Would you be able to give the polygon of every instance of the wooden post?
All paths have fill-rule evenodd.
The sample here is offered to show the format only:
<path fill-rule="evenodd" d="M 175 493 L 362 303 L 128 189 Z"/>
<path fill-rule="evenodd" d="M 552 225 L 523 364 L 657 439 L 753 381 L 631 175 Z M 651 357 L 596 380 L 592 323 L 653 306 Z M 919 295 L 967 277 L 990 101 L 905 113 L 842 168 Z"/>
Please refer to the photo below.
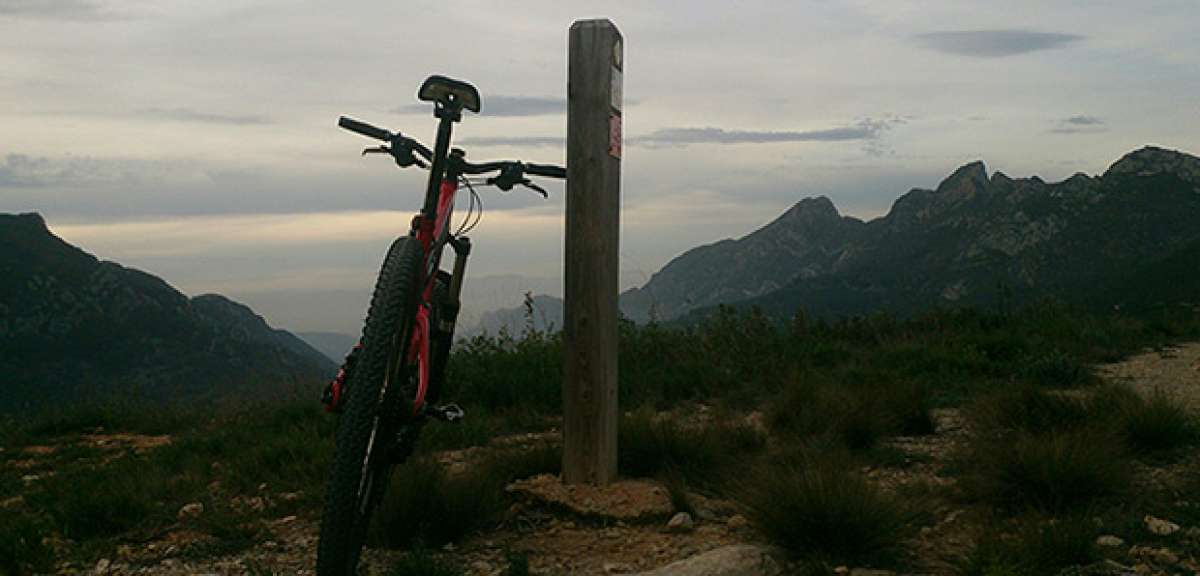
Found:
<path fill-rule="evenodd" d="M 566 483 L 608 484 L 617 477 L 618 248 L 619 236 L 623 40 L 617 28 L 609 20 L 581 20 L 571 26 L 569 36 L 568 111 L 565 243 L 564 376 L 563 380 L 564 422 L 563 478 Z"/>

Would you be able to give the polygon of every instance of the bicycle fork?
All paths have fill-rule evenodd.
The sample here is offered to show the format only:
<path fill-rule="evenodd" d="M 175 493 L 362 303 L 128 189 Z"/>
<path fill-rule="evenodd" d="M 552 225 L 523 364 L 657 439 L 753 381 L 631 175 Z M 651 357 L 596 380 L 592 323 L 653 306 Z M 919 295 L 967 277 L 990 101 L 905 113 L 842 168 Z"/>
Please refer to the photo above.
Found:
<path fill-rule="evenodd" d="M 440 306 L 440 312 L 436 320 L 436 325 L 431 326 L 432 345 L 438 348 L 431 351 L 434 356 L 442 358 L 444 363 L 448 358 L 453 339 L 457 317 L 461 307 L 461 293 L 467 261 L 472 246 L 468 237 L 450 237 L 448 242 L 455 252 L 455 258 L 446 299 Z M 445 422 L 457 422 L 466 415 L 457 404 L 435 405 L 427 403 L 424 409 L 426 415 Z M 431 374 L 431 378 L 438 379 L 438 384 L 434 387 L 435 393 L 441 388 L 445 368 L 444 364 L 436 368 L 438 373 Z"/>

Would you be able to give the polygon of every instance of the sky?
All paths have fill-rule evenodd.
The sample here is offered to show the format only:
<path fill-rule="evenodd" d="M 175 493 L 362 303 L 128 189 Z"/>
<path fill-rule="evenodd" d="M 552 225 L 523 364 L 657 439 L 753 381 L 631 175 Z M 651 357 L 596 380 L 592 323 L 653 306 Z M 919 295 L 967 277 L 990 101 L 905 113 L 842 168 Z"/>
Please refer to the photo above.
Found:
<path fill-rule="evenodd" d="M 429 2 L 0 0 L 0 212 L 41 212 L 54 233 L 96 255 L 157 274 L 189 295 L 218 292 L 247 303 L 279 328 L 356 333 L 383 253 L 420 205 L 426 173 L 400 170 L 383 158 L 358 156 L 368 141 L 335 127 L 343 113 L 432 143 L 436 124 L 428 106 L 415 100 L 416 87 L 431 73 L 467 80 L 482 92 L 483 111 L 456 126 L 456 142 L 473 158 L 565 163 L 567 32 L 574 20 L 605 17 L 617 24 L 625 39 L 621 286 L 638 286 L 670 259 L 691 247 L 749 233 L 805 197 L 828 195 L 843 213 L 866 219 L 885 214 L 895 199 L 913 187 L 931 188 L 961 164 L 978 160 L 1013 177 L 1037 175 L 1052 182 L 1079 172 L 1098 174 L 1122 155 L 1148 143 L 1200 154 L 1200 8 L 1194 0 L 1127 1 L 799 0 L 790 2 L 618 1 Z M 513 276 L 552 292 L 562 273 L 563 185 L 548 181 L 549 197 L 481 188 L 486 213 L 473 235 L 470 287 L 513 286 Z"/>

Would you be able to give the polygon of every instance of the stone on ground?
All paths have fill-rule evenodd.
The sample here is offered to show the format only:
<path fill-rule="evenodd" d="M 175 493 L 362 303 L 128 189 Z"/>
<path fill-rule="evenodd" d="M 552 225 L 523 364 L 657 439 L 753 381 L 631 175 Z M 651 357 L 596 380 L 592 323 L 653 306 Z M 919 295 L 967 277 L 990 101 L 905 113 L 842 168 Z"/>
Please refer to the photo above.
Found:
<path fill-rule="evenodd" d="M 779 576 L 783 574 L 783 562 L 779 561 L 780 554 L 777 550 L 760 546 L 747 544 L 739 544 L 720 548 L 646 572 L 639 573 L 635 576 Z"/>

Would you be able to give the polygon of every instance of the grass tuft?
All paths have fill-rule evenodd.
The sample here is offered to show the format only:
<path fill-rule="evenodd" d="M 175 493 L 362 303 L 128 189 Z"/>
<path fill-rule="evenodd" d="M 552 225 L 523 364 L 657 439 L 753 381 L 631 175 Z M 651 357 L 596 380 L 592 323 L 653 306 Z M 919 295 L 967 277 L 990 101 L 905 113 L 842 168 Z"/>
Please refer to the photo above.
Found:
<path fill-rule="evenodd" d="M 1118 416 L 1121 432 L 1132 449 L 1140 453 L 1162 453 L 1195 444 L 1200 437 L 1196 419 L 1184 407 L 1161 391 L 1156 391 L 1147 398 L 1128 402 Z"/>
<path fill-rule="evenodd" d="M 53 551 L 42 539 L 50 533 L 44 523 L 27 514 L 10 510 L 0 509 L 0 574 L 18 575 L 23 574 L 48 572 L 54 559 Z"/>
<path fill-rule="evenodd" d="M 965 473 L 961 483 L 968 494 L 1009 510 L 1020 510 L 1030 506 L 1041 510 L 1057 512 L 1083 508 L 1101 499 L 1119 495 L 1126 491 L 1130 483 L 1128 464 L 1120 443 L 1109 434 L 1087 429 L 1042 434 L 1020 433 L 998 437 L 978 437 L 972 442 L 963 467 Z"/>
<path fill-rule="evenodd" d="M 618 430 L 618 466 L 623 474 L 636 477 L 657 477 L 663 479 L 671 479 L 706 488 L 718 489 L 725 483 L 727 473 L 756 453 L 765 445 L 765 440 L 760 433 L 747 424 L 728 420 L 719 420 L 701 425 L 690 426 L 682 424 L 668 416 L 660 416 L 647 406 L 623 417 Z"/>
<path fill-rule="evenodd" d="M 751 520 L 769 540 L 802 559 L 815 559 L 844 564 L 892 563 L 900 557 L 902 541 L 911 534 L 915 514 L 902 503 L 882 493 L 854 471 L 853 459 L 836 450 L 806 451 L 795 458 L 775 459 L 765 464 L 743 483 L 741 498 Z"/>
<path fill-rule="evenodd" d="M 1069 566 L 1089 564 L 1099 559 L 1094 542 L 1097 535 L 1097 528 L 1090 520 L 1078 517 L 1068 517 L 1064 519 L 1046 521 L 1036 518 L 1019 520 L 1015 528 L 1008 532 L 998 529 L 994 529 L 980 537 L 975 547 L 959 564 L 959 572 L 964 576 L 1039 576 L 1045 574 L 1057 574 Z"/>
<path fill-rule="evenodd" d="M 464 573 L 460 567 L 438 558 L 429 553 L 424 547 L 418 545 L 398 560 L 387 572 L 387 576 L 462 576 Z"/>
<path fill-rule="evenodd" d="M 391 482 L 372 525 L 371 542 L 392 548 L 401 548 L 418 541 L 437 546 L 456 541 L 496 522 L 505 509 L 506 503 L 504 488 L 513 480 L 543 473 L 557 473 L 561 464 L 560 449 L 552 445 L 537 448 L 507 450 L 491 456 L 460 473 L 450 474 L 436 461 L 429 457 L 413 458 L 393 471 Z"/>

